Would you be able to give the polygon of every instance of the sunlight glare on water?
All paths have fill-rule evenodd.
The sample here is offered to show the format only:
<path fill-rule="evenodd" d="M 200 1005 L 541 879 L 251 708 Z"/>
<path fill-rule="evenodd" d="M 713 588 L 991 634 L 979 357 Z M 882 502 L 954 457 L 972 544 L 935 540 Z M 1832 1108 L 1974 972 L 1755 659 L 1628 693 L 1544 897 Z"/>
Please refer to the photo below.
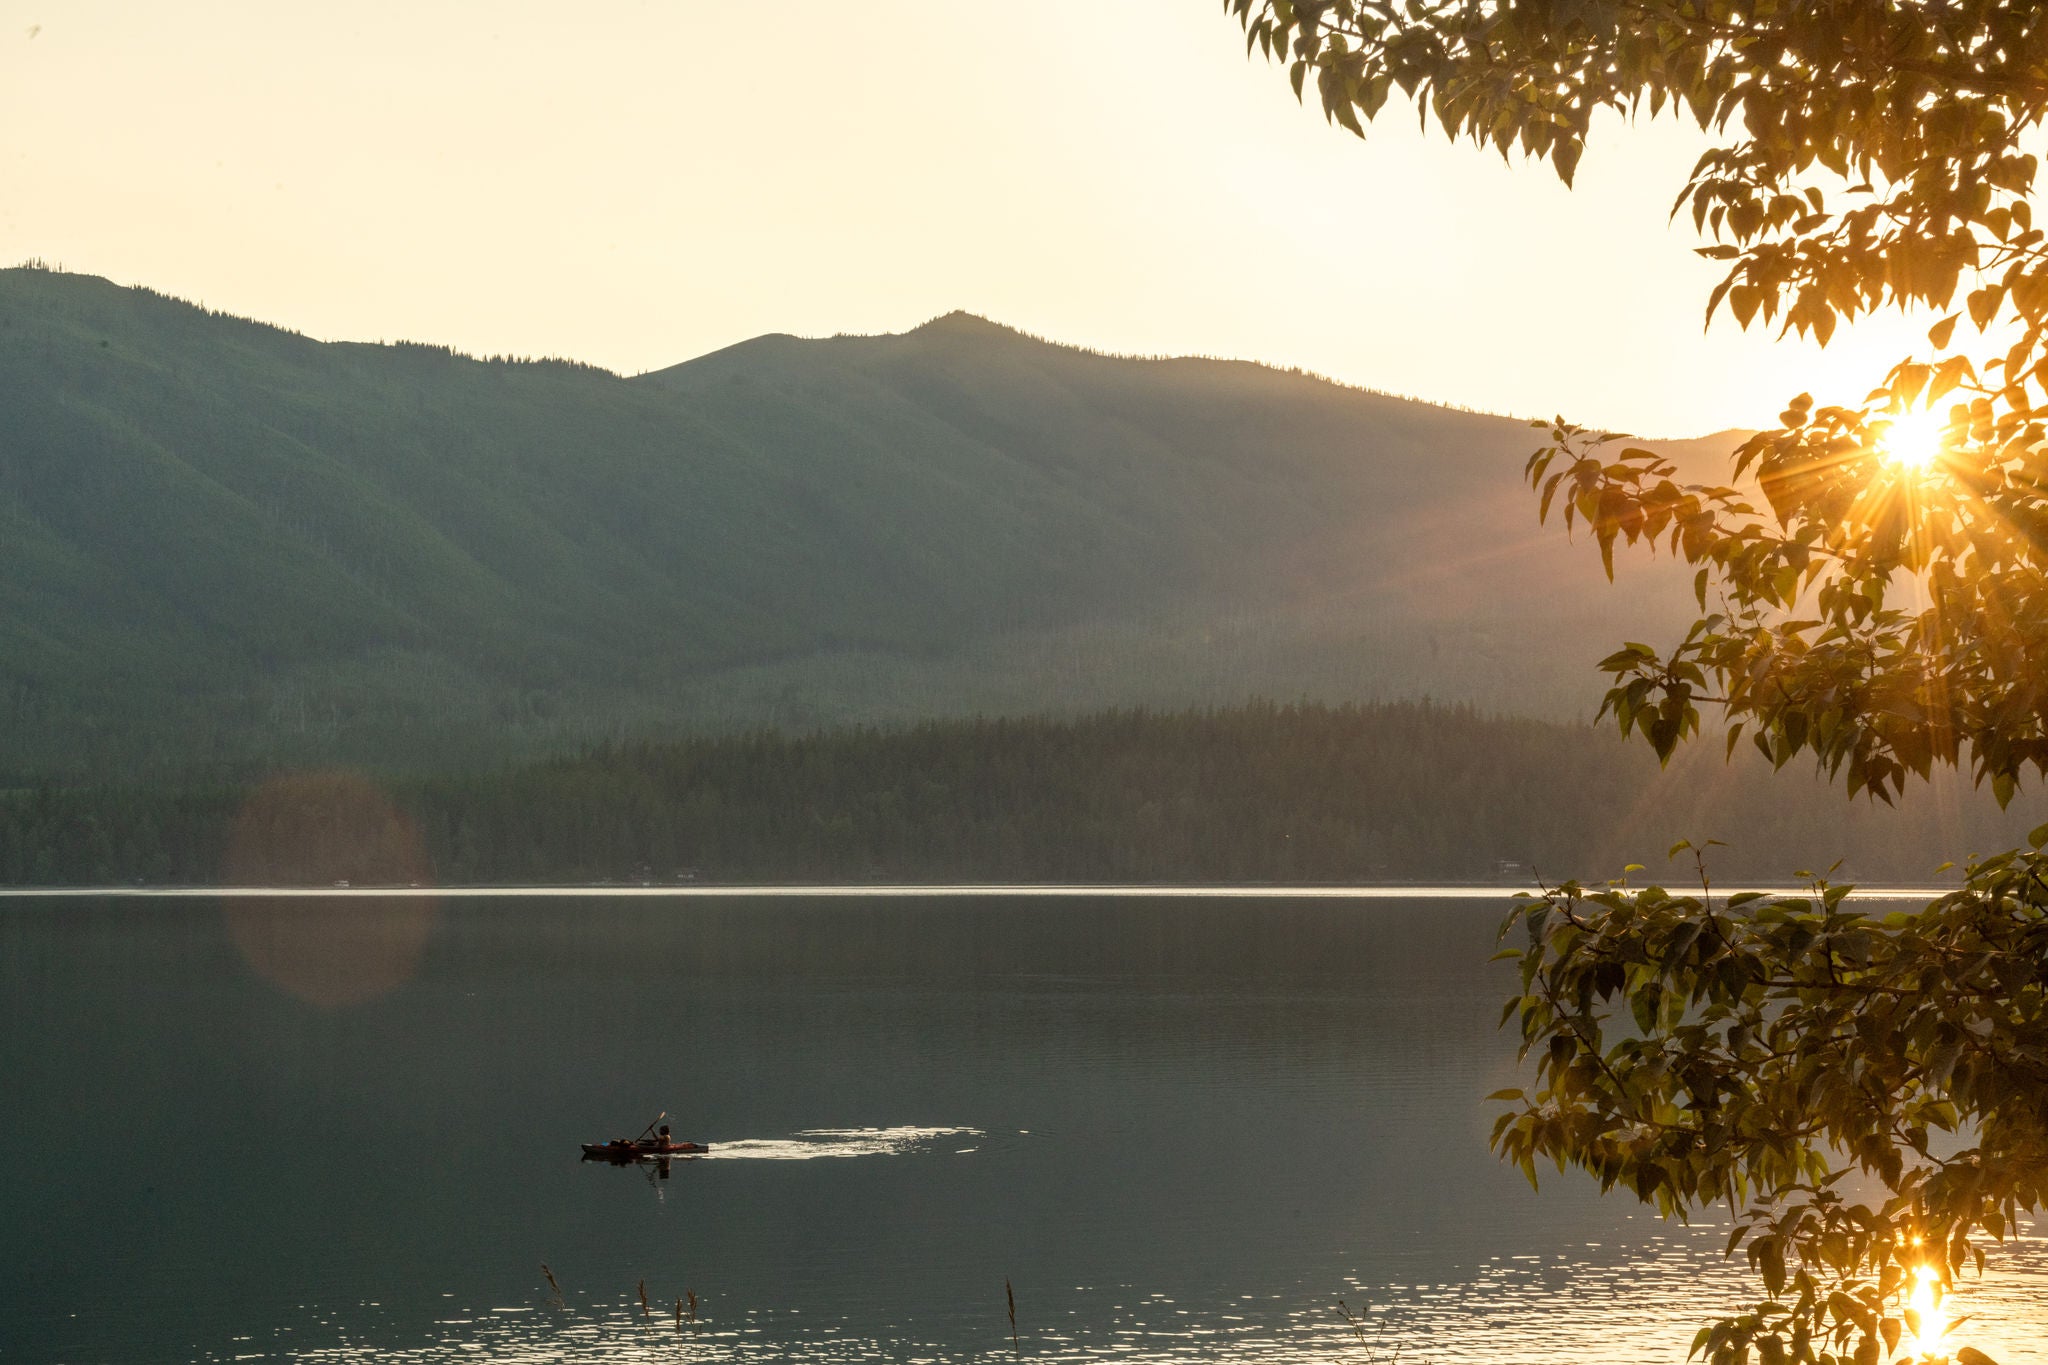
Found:
<path fill-rule="evenodd" d="M 1681 1365 L 1695 1328 L 1708 1314 L 1732 1310 L 1751 1290 L 1746 1274 L 1717 1255 L 1724 1228 L 1698 1227 L 1658 1234 L 1644 1253 L 1621 1265 L 1603 1258 L 1597 1245 L 1545 1257 L 1489 1257 L 1469 1279 L 1339 1285 L 1327 1293 L 1245 1297 L 1230 1303 L 1184 1303 L 1131 1285 L 1018 1286 L 1021 1355 L 1042 1360 L 1107 1360 L 1145 1365 L 1200 1359 L 1255 1362 L 1259 1365 L 1320 1365 L 1347 1360 L 1376 1365 L 1395 1360 L 1428 1365 Z M 910 1360 L 953 1361 L 1010 1354 L 1000 1284 L 992 1301 L 965 1315 L 984 1324 L 984 1342 L 974 1351 L 895 1330 L 907 1325 L 865 1321 L 857 1303 L 838 1315 L 753 1310 L 716 1299 L 703 1302 L 698 1320 L 678 1322 L 664 1299 L 648 1317 L 633 1293 L 500 1307 L 448 1317 L 429 1338 L 408 1348 L 294 1350 L 295 1359 L 366 1365 L 373 1361 L 450 1362 L 471 1358 L 584 1365 L 678 1359 L 715 1362 Z M 2048 1273 L 2048 1244 L 2038 1237 L 2015 1245 L 1985 1279 L 1958 1289 L 1972 1318 L 1967 1342 L 1933 1335 L 1902 1343 L 1902 1351 L 1950 1351 L 1971 1343 L 2005 1365 L 2034 1365 L 2046 1359 L 2030 1325 L 2038 1319 L 2037 1288 Z M 1354 1310 L 1355 1323 L 1336 1307 L 1340 1297 Z"/>
<path fill-rule="evenodd" d="M 1906 1346 L 1911 1353 L 1930 1355 L 1942 1350 L 1947 1332 L 1947 1315 L 1944 1310 L 1940 1272 L 1930 1265 L 1920 1265 L 1914 1271 L 1914 1286 L 1908 1298 L 1908 1327 L 1912 1330 Z"/>

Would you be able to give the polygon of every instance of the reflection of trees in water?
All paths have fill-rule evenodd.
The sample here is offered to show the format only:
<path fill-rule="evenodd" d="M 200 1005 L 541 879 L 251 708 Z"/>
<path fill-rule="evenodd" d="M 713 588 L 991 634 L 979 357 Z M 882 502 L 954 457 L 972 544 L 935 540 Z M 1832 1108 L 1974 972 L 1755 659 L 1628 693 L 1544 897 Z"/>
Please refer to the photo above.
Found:
<path fill-rule="evenodd" d="M 429 866 L 413 824 L 365 777 L 347 772 L 311 772 L 277 777 L 258 788 L 238 813 L 229 839 L 223 881 L 237 886 L 421 886 L 429 880 Z M 310 1003 L 331 1008 L 372 999 L 406 982 L 415 970 L 436 916 L 436 898 L 425 893 L 392 897 L 252 897 L 223 900 L 229 936 L 250 966 L 272 984 Z"/>

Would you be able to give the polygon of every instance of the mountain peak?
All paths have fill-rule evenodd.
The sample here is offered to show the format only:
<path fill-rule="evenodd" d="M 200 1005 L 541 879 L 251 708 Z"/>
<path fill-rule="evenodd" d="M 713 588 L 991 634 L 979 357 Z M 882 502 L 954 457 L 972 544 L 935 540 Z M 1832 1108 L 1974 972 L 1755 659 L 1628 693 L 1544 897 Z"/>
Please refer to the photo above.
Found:
<path fill-rule="evenodd" d="M 911 331 L 911 335 L 974 336 L 1016 338 L 1024 335 L 1015 329 L 993 321 L 983 316 L 957 309 L 927 321 Z"/>

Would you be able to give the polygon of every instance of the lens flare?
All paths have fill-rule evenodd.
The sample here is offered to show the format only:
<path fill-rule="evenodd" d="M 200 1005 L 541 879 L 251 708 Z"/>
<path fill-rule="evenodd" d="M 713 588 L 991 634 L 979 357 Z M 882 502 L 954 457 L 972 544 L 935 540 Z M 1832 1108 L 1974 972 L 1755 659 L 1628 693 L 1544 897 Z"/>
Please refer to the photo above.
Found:
<path fill-rule="evenodd" d="M 415 827 L 378 787 L 360 774 L 332 771 L 289 774 L 268 780 L 244 803 L 231 831 L 223 878 L 230 886 L 292 888 L 381 885 L 418 887 L 431 880 L 430 867 Z M 434 897 L 422 894 L 366 900 L 331 897 L 231 897 L 221 903 L 231 939 L 255 972 L 285 992 L 326 1010 L 363 1003 L 395 990 L 415 973 L 437 916 Z"/>
<path fill-rule="evenodd" d="M 1923 473 L 1933 467 L 1941 455 L 1947 420 L 1931 411 L 1921 409 L 1904 412 L 1888 418 L 1877 441 L 1886 461 L 1897 468 L 1908 473 Z"/>

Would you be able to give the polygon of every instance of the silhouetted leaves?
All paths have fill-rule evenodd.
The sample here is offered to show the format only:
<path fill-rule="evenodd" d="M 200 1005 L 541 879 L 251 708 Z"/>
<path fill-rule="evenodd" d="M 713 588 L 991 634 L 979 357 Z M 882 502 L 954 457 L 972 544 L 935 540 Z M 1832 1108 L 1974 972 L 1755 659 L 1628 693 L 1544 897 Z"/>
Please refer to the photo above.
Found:
<path fill-rule="evenodd" d="M 1225 1 L 1266 56 L 1346 75 L 1316 84 L 1328 115 L 1359 132 L 1356 90 L 1385 78 L 1449 134 L 1548 161 L 1569 184 L 1594 112 L 1681 109 L 1715 141 L 1676 197 L 1727 271 L 1705 308 L 1819 340 L 1881 306 L 1936 309 L 1929 344 L 1945 350 L 1965 309 L 1984 351 L 1905 360 L 1858 400 L 1820 407 L 1804 394 L 1738 451 L 1729 486 L 1676 485 L 1668 462 L 1556 418 L 1525 470 L 1543 517 L 1588 529 L 1610 578 L 1616 543 L 1647 542 L 1695 565 L 1700 618 L 1669 650 L 1630 645 L 1602 661 L 1612 680 L 1601 710 L 1667 760 L 1710 703 L 1775 766 L 1806 754 L 1849 792 L 1889 801 L 1938 765 L 1964 767 L 2004 805 L 2048 762 L 2048 239 L 2033 226 L 2034 145 L 2048 111 L 2048 8 L 1983 0 L 1915 6 L 1856 0 L 1783 5 L 1624 3 L 1614 0 Z M 1560 887 L 1525 953 L 1521 1025 L 1544 1088 L 1496 1131 L 1496 1143 L 1532 1177 L 1537 1156 L 1577 1165 L 1676 1214 L 1721 1198 L 1756 1201 L 1737 1230 L 1770 1300 L 1701 1331 L 1692 1352 L 1713 1361 L 1875 1362 L 1901 1345 L 1907 1262 L 1933 1259 L 1947 1277 L 2041 1200 L 2048 1065 L 2041 910 L 2048 896 L 2036 848 L 1977 863 L 1966 891 L 1883 925 L 1842 914 L 1836 887 L 1810 901 L 1729 901 Z M 1852 1205 L 1832 1187 L 1851 1170 L 1879 1181 L 1888 1199 Z M 1939 423 L 1938 450 L 1903 449 L 1918 409 Z M 1936 1159 L 1927 1134 L 1962 1127 L 1977 1145 Z"/>
<path fill-rule="evenodd" d="M 1495 1122 L 1494 1147 L 1535 1182 L 1539 1162 L 1575 1165 L 1674 1216 L 1724 1200 L 1736 1217 L 1729 1250 L 1743 1249 L 1769 1297 L 1749 1312 L 1702 1329 L 1694 1351 L 1713 1360 L 1753 1357 L 1820 1364 L 1860 1358 L 1872 1338 L 1890 1355 L 1912 1323 L 1898 1301 L 1920 1266 L 1950 1281 L 2048 1198 L 2048 1007 L 2037 965 L 2048 958 L 2048 857 L 2004 853 L 1970 867 L 1965 887 L 1918 911 L 1871 918 L 1849 905 L 1846 886 L 1817 882 L 1808 896 L 1712 896 L 1567 884 L 1522 902 L 1502 928 L 1524 987 L 1507 1011 L 1535 1068 L 1534 1090 L 1496 1093 L 1513 1107 Z"/>
<path fill-rule="evenodd" d="M 1481 6 L 1448 0 L 1396 5 L 1229 0 L 1256 50 L 1342 78 L 1317 83 L 1326 113 L 1354 127 L 1358 91 L 1388 80 L 1451 135 L 1549 160 L 1568 181 L 1594 111 L 1680 108 L 1723 143 L 1701 156 L 1674 205 L 1714 240 L 1701 254 L 1729 265 L 1707 308 L 1826 340 L 1837 325 L 1884 306 L 1965 306 L 1987 352 L 1904 361 L 1856 403 L 1818 406 L 1804 394 L 1739 451 L 1731 486 L 1677 484 L 1671 465 L 1643 448 L 1606 453 L 1615 437 L 1555 419 L 1527 472 L 1545 518 L 1560 507 L 1567 530 L 1586 527 L 1611 578 L 1616 545 L 1646 541 L 1699 566 L 1700 607 L 1718 606 L 1671 650 L 1638 658 L 1616 676 L 1603 709 L 1665 756 L 1698 726 L 1698 704 L 1717 704 L 1775 764 L 1807 753 L 1851 791 L 1889 800 L 1937 764 L 1964 764 L 2004 802 L 2028 771 L 2048 773 L 2048 524 L 2042 491 L 2048 480 L 2048 258 L 2028 200 L 2040 166 L 2028 144 L 2048 113 L 2048 87 L 2030 54 L 2048 44 L 2048 11 L 1974 0 L 1928 9 L 1855 0 L 1771 7 L 1532 0 Z M 1886 459 L 1885 442 L 1896 419 L 1920 406 L 1944 418 L 1939 460 L 1922 471 Z M 1929 330 L 1937 349 L 1952 341 L 1955 312 Z"/>

